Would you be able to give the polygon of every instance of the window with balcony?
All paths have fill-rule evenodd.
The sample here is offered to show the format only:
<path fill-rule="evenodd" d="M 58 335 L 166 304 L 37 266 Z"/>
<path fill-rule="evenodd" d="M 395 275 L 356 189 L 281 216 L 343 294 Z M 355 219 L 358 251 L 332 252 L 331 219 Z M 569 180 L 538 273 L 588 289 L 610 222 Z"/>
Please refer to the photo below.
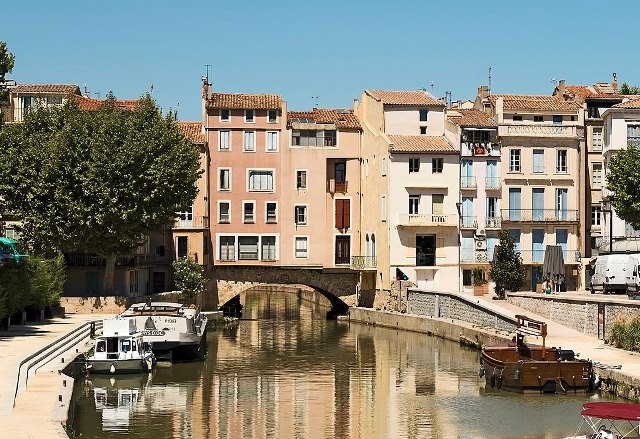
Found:
<path fill-rule="evenodd" d="M 600 226 L 601 224 L 602 211 L 600 205 L 592 205 L 591 208 L 591 225 L 594 226 Z"/>
<path fill-rule="evenodd" d="M 345 230 L 350 228 L 350 213 L 351 215 L 350 206 L 350 199 L 336 199 L 335 202 L 335 229 Z"/>
<path fill-rule="evenodd" d="M 296 173 L 296 189 L 298 190 L 307 189 L 307 171 L 305 170 L 297 170 Z"/>
<path fill-rule="evenodd" d="M 219 150 L 230 150 L 231 142 L 231 132 L 227 130 L 224 130 L 219 132 Z"/>
<path fill-rule="evenodd" d="M 542 149 L 534 149 L 533 152 L 533 173 L 544 173 L 544 150 Z"/>
<path fill-rule="evenodd" d="M 243 222 L 246 223 L 255 223 L 255 202 L 251 201 L 252 202 L 243 202 Z"/>
<path fill-rule="evenodd" d="M 627 144 L 629 145 L 640 146 L 640 125 L 627 125 Z"/>
<path fill-rule="evenodd" d="M 235 260 L 235 236 L 220 236 L 219 241 L 219 259 L 225 261 L 231 261 Z"/>
<path fill-rule="evenodd" d="M 259 238 L 258 236 L 238 236 L 238 259 L 243 260 L 258 260 L 259 258 L 258 246 Z"/>
<path fill-rule="evenodd" d="M 436 235 L 416 235 L 416 266 L 435 266 L 436 252 Z"/>
<path fill-rule="evenodd" d="M 603 128 L 598 127 L 594 127 L 592 131 L 592 150 L 595 151 L 601 151 L 603 146 Z"/>
<path fill-rule="evenodd" d="M 419 214 L 420 195 L 409 195 L 409 214 L 411 215 L 415 215 Z"/>
<path fill-rule="evenodd" d="M 347 192 L 346 167 L 346 162 L 338 162 L 334 164 L 335 187 L 335 191 L 338 192 L 343 193 Z M 383 162 L 383 166 L 387 166 Z"/>
<path fill-rule="evenodd" d="M 442 173 L 443 171 L 443 158 L 433 158 L 432 161 L 432 173 Z"/>
<path fill-rule="evenodd" d="M 252 152 L 255 151 L 255 131 L 244 131 L 243 136 L 243 147 L 244 151 Z"/>
<path fill-rule="evenodd" d="M 336 130 L 292 130 L 292 146 L 308 146 L 319 147 L 336 146 Z"/>
<path fill-rule="evenodd" d="M 419 172 L 420 168 L 420 158 L 409 158 L 409 173 L 415 173 Z"/>
<path fill-rule="evenodd" d="M 274 191 L 274 184 L 273 171 L 257 170 L 249 170 L 248 175 L 248 187 L 249 191 L 263 192 L 270 191 Z"/>
<path fill-rule="evenodd" d="M 568 173 L 567 151 L 568 150 L 557 150 L 556 153 L 556 173 Z"/>
<path fill-rule="evenodd" d="M 245 122 L 250 123 L 254 122 L 255 120 L 255 113 L 253 109 L 246 109 L 245 112 Z"/>
<path fill-rule="evenodd" d="M 228 109 L 221 109 L 220 112 L 220 121 L 223 122 L 229 122 L 230 120 L 230 110 Z"/>
<path fill-rule="evenodd" d="M 229 168 L 222 168 L 220 169 L 219 170 L 219 178 L 218 187 L 220 191 L 229 191 L 231 188 L 231 169 Z"/>
<path fill-rule="evenodd" d="M 307 210 L 308 210 L 306 205 L 299 205 L 294 207 L 294 216 L 295 224 L 299 226 L 302 225 L 307 225 Z"/>
<path fill-rule="evenodd" d="M 499 215 L 498 197 L 486 197 L 486 210 L 485 227 L 490 228 L 501 228 L 501 223 Z"/>
<path fill-rule="evenodd" d="M 276 123 L 277 121 L 277 110 L 268 110 L 268 123 Z"/>
<path fill-rule="evenodd" d="M 278 150 L 278 132 L 276 131 L 267 131 L 266 134 L 266 138 L 267 142 L 266 149 L 269 152 L 273 152 Z"/>
<path fill-rule="evenodd" d="M 308 237 L 302 237 L 299 236 L 295 237 L 295 258 L 308 258 Z"/>
<path fill-rule="evenodd" d="M 603 181 L 602 180 L 603 172 L 602 163 L 592 163 L 592 189 L 601 189 Z"/>
<path fill-rule="evenodd" d="M 519 149 L 511 149 L 509 152 L 509 172 L 521 172 L 521 150 Z"/>
<path fill-rule="evenodd" d="M 419 121 L 424 122 L 426 122 L 428 119 L 428 109 L 420 109 L 419 112 Z"/>
<path fill-rule="evenodd" d="M 265 217 L 266 219 L 266 223 L 272 224 L 277 223 L 277 203 L 275 202 L 266 202 L 266 213 Z"/>
<path fill-rule="evenodd" d="M 193 206 L 191 206 L 188 210 L 180 212 L 177 213 L 179 219 L 179 223 L 180 227 L 189 227 L 193 225 Z"/>
<path fill-rule="evenodd" d="M 276 261 L 276 236 L 261 236 L 261 259 L 267 261 Z"/>
<path fill-rule="evenodd" d="M 228 201 L 220 201 L 218 205 L 219 210 L 218 217 L 218 222 L 221 224 L 226 224 L 230 223 L 230 202 Z"/>

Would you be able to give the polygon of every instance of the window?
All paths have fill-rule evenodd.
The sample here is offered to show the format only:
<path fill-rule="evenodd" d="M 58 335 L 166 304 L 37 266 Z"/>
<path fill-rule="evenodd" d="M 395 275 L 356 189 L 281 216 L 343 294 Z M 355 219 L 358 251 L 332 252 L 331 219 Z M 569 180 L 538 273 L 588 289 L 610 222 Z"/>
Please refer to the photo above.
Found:
<path fill-rule="evenodd" d="M 258 236 L 238 236 L 238 244 L 239 250 L 238 259 L 243 260 L 258 260 Z"/>
<path fill-rule="evenodd" d="M 603 129 L 601 128 L 594 127 L 592 133 L 592 149 L 595 151 L 601 151 L 602 149 L 603 133 Z"/>
<path fill-rule="evenodd" d="M 350 264 L 350 236 L 336 236 L 335 241 L 335 264 L 337 265 Z"/>
<path fill-rule="evenodd" d="M 594 226 L 600 226 L 601 224 L 601 213 L 602 215 L 601 206 L 599 205 L 592 205 L 591 210 L 591 225 Z"/>
<path fill-rule="evenodd" d="M 415 173 L 419 172 L 420 168 L 420 158 L 409 158 L 409 173 Z"/>
<path fill-rule="evenodd" d="M 409 214 L 411 215 L 415 215 L 419 214 L 420 195 L 409 195 Z"/>
<path fill-rule="evenodd" d="M 187 257 L 188 255 L 188 237 L 184 236 L 180 236 L 176 238 L 177 256 L 179 258 Z"/>
<path fill-rule="evenodd" d="M 432 214 L 435 215 L 443 215 L 443 211 L 444 195 L 442 194 L 433 194 L 432 197 Z"/>
<path fill-rule="evenodd" d="M 534 116 L 533 118 L 534 122 L 543 122 L 544 120 L 543 116 Z"/>
<path fill-rule="evenodd" d="M 428 110 L 426 109 L 420 109 L 419 112 L 419 120 L 422 122 L 424 122 L 428 120 Z"/>
<path fill-rule="evenodd" d="M 509 162 L 509 172 L 521 172 L 521 153 L 520 149 L 511 149 L 510 151 Z"/>
<path fill-rule="evenodd" d="M 277 110 L 268 110 L 268 123 L 276 123 L 277 121 Z"/>
<path fill-rule="evenodd" d="M 249 170 L 249 191 L 274 191 L 273 171 Z"/>
<path fill-rule="evenodd" d="M 513 115 L 513 116 L 512 120 L 515 121 L 522 121 L 523 119 L 524 118 L 520 115 Z"/>
<path fill-rule="evenodd" d="M 386 195 L 381 195 L 380 202 L 380 220 L 382 221 L 386 221 L 387 217 L 386 197 Z"/>
<path fill-rule="evenodd" d="M 295 237 L 295 257 L 298 258 L 308 258 L 308 237 Z"/>
<path fill-rule="evenodd" d="M 219 208 L 218 221 L 219 223 L 224 224 L 230 223 L 230 202 L 226 201 L 220 201 L 219 204 Z"/>
<path fill-rule="evenodd" d="M 243 147 L 244 151 L 255 151 L 255 131 L 244 131 L 243 136 Z"/>
<path fill-rule="evenodd" d="M 420 127 L 420 134 L 422 135 L 426 135 L 427 133 L 427 127 Z"/>
<path fill-rule="evenodd" d="M 382 157 L 381 170 L 382 176 L 386 176 L 387 172 L 387 159 L 386 157 Z"/>
<path fill-rule="evenodd" d="M 533 172 L 536 173 L 544 173 L 544 150 L 542 149 L 534 149 L 533 152 Z"/>
<path fill-rule="evenodd" d="M 63 102 L 63 97 L 61 96 L 48 96 L 46 99 L 47 106 L 50 107 L 58 107 L 62 106 Z"/>
<path fill-rule="evenodd" d="M 595 189 L 601 189 L 602 187 L 602 175 L 603 171 L 602 167 L 602 163 L 593 163 L 592 166 L 592 188 Z"/>
<path fill-rule="evenodd" d="M 636 146 L 640 146 L 640 125 L 628 125 L 627 128 L 627 144 L 631 144 Z"/>
<path fill-rule="evenodd" d="M 416 266 L 435 266 L 436 246 L 436 237 L 433 235 L 416 235 Z"/>
<path fill-rule="evenodd" d="M 255 114 L 254 115 L 254 110 L 250 109 L 246 109 L 248 110 L 245 110 L 245 122 L 251 123 L 254 122 L 254 118 Z"/>
<path fill-rule="evenodd" d="M 220 131 L 219 134 L 219 149 L 222 150 L 229 150 L 231 145 L 231 138 L 230 131 Z"/>
<path fill-rule="evenodd" d="M 306 189 L 307 187 L 307 171 L 305 170 L 300 170 L 296 171 L 296 188 L 297 190 Z"/>
<path fill-rule="evenodd" d="M 255 204 L 252 200 L 251 202 L 243 202 L 243 222 L 246 223 L 254 223 L 255 221 Z"/>
<path fill-rule="evenodd" d="M 556 125 L 561 125 L 563 122 L 563 116 L 561 115 L 553 115 L 552 118 L 553 124 Z"/>
<path fill-rule="evenodd" d="M 567 150 L 557 150 L 556 161 L 556 172 L 559 173 L 567 173 L 568 169 L 567 160 Z"/>
<path fill-rule="evenodd" d="M 220 112 L 220 121 L 225 122 L 231 121 L 230 120 L 230 110 L 228 109 L 221 109 Z"/>
<path fill-rule="evenodd" d="M 298 225 L 307 225 L 307 206 L 298 205 L 300 206 L 295 206 L 295 224 Z"/>
<path fill-rule="evenodd" d="M 432 161 L 432 173 L 442 173 L 443 171 L 443 158 L 433 158 Z"/>
<path fill-rule="evenodd" d="M 277 151 L 278 149 L 278 132 L 274 131 L 267 131 L 266 134 L 267 139 L 267 143 L 266 150 L 269 151 Z"/>
<path fill-rule="evenodd" d="M 262 260 L 271 261 L 276 261 L 276 236 L 261 236 L 261 242 L 262 249 L 261 256 Z"/>
<path fill-rule="evenodd" d="M 336 199 L 335 202 L 335 227 L 338 229 L 350 229 L 350 199 Z"/>
<path fill-rule="evenodd" d="M 194 205 L 190 206 L 188 210 L 180 212 L 176 212 L 179 218 L 179 222 L 181 227 L 191 227 L 193 224 L 193 206 Z"/>
<path fill-rule="evenodd" d="M 235 260 L 235 236 L 221 236 L 219 242 L 219 259 L 222 260 L 232 261 Z"/>
<path fill-rule="evenodd" d="M 275 202 L 267 202 L 266 205 L 266 223 L 277 223 L 277 203 Z"/>
<path fill-rule="evenodd" d="M 292 146 L 316 146 L 320 147 L 325 146 L 336 146 L 336 130 L 292 130 Z"/>
<path fill-rule="evenodd" d="M 231 169 L 227 168 L 221 168 L 223 169 L 219 169 L 219 183 L 218 187 L 220 191 L 227 191 L 231 189 L 231 180 L 230 176 L 231 172 Z"/>

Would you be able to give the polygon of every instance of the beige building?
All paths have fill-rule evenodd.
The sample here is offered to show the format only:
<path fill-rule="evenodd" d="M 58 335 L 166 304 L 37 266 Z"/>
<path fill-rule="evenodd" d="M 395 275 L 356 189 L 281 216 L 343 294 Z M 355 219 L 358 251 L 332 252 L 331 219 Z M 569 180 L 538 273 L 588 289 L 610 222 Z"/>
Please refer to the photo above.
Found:
<path fill-rule="evenodd" d="M 9 84 L 8 89 L 9 95 L 8 106 L 2 108 L 2 114 L 3 122 L 8 123 L 22 122 L 24 117 L 30 109 L 40 106 L 62 106 L 67 99 L 72 95 L 80 97 L 81 93 L 78 85 L 58 84 Z"/>

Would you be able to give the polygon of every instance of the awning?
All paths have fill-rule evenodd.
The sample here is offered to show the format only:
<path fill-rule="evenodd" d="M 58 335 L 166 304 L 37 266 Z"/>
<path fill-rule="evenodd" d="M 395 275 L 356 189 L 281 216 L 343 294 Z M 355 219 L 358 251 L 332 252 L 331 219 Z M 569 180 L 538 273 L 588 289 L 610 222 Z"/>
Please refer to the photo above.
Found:
<path fill-rule="evenodd" d="M 547 245 L 546 247 L 543 266 L 543 276 L 549 275 L 552 277 L 556 275 L 565 275 L 565 269 L 564 264 L 563 251 L 561 246 L 553 245 Z"/>
<path fill-rule="evenodd" d="M 588 416 L 602 419 L 634 421 L 640 420 L 640 404 L 630 403 L 597 402 L 596 402 L 583 403 L 581 414 L 584 416 Z"/>

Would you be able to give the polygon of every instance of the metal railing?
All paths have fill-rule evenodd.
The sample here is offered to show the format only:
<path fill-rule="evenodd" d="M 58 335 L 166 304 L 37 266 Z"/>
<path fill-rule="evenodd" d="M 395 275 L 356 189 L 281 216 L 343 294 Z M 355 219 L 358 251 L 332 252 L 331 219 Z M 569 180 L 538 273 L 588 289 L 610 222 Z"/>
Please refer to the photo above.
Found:
<path fill-rule="evenodd" d="M 351 256 L 351 264 L 350 268 L 354 270 L 362 270 L 377 269 L 377 256 Z"/>
<path fill-rule="evenodd" d="M 508 221 L 531 222 L 575 222 L 579 221 L 579 211 L 577 210 L 536 209 L 502 209 L 502 220 L 506 222 Z"/>
<path fill-rule="evenodd" d="M 193 216 L 187 219 L 182 219 L 178 218 L 174 224 L 174 228 L 209 228 L 209 216 Z"/>
<path fill-rule="evenodd" d="M 501 188 L 501 184 L 502 182 L 500 177 L 485 177 L 485 189 L 496 190 L 502 189 Z"/>
<path fill-rule="evenodd" d="M 500 217 L 485 217 L 485 228 L 494 229 L 500 229 L 502 225 L 502 218 Z"/>
<path fill-rule="evenodd" d="M 493 249 L 483 250 L 465 249 L 461 249 L 461 253 L 460 256 L 461 262 L 472 263 L 488 263 L 492 261 L 493 257 Z"/>
<path fill-rule="evenodd" d="M 399 214 L 399 224 L 406 226 L 458 226 L 458 215 L 452 214 Z"/>
<path fill-rule="evenodd" d="M 477 189 L 476 178 L 475 176 L 462 176 L 461 179 L 460 184 L 460 188 L 463 189 Z"/>
<path fill-rule="evenodd" d="M 460 226 L 463 228 L 474 228 L 474 229 L 478 227 L 477 217 L 475 216 L 462 216 Z"/>
<path fill-rule="evenodd" d="M 515 136 L 546 137 L 575 137 L 577 132 L 575 126 L 570 126 L 546 124 L 537 124 L 520 124 L 502 125 L 498 127 L 498 135 L 502 136 L 508 135 Z"/>

